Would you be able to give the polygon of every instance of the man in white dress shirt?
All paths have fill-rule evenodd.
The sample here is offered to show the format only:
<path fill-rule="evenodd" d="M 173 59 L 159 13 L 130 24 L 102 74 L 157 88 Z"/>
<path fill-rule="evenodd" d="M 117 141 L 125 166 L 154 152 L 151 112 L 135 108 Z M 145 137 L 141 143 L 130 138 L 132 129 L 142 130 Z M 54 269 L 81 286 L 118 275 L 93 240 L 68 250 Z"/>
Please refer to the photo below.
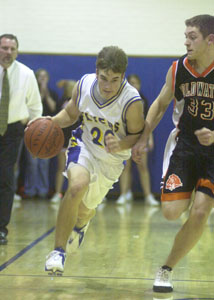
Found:
<path fill-rule="evenodd" d="M 6 72 L 7 74 L 9 85 L 9 99 L 7 123 L 4 133 L 1 129 L 0 138 L 0 245 L 4 245 L 8 243 L 6 237 L 8 233 L 7 225 L 9 224 L 14 194 L 14 167 L 17 157 L 20 143 L 23 137 L 25 124 L 30 119 L 41 116 L 42 112 L 42 103 L 36 79 L 33 71 L 26 66 L 16 60 L 18 53 L 18 41 L 15 35 L 9 34 L 4 34 L 0 36 L 0 111 L 1 109 L 0 118 L 4 117 L 2 112 L 6 110 L 1 104 L 3 97 L 2 98 L 3 86 L 3 79 Z"/>

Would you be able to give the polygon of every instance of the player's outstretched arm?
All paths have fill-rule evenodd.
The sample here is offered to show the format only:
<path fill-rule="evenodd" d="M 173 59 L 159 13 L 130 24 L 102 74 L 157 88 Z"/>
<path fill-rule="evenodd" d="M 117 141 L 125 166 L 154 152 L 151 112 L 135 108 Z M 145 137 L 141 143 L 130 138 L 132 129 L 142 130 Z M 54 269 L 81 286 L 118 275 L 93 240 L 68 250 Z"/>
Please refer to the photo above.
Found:
<path fill-rule="evenodd" d="M 173 91 L 172 82 L 172 67 L 170 67 L 167 74 L 165 83 L 161 90 L 160 94 L 158 96 L 152 104 L 148 112 L 146 120 L 145 125 L 144 131 L 135 145 L 132 149 L 132 157 L 135 162 L 140 163 L 142 158 L 142 154 L 145 150 L 147 146 L 149 136 L 157 126 L 162 118 L 167 108 L 172 100 L 174 95 Z"/>

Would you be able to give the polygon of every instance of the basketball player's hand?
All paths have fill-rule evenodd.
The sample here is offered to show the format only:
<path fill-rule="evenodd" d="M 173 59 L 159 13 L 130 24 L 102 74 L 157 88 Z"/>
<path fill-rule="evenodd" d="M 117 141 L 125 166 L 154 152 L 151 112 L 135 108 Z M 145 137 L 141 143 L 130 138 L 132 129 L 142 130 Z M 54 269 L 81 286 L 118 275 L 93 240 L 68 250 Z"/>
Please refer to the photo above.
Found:
<path fill-rule="evenodd" d="M 148 151 L 147 142 L 141 140 L 139 141 L 133 146 L 132 151 L 132 158 L 137 164 L 141 164 L 142 162 L 142 157 L 144 153 Z"/>
<path fill-rule="evenodd" d="M 203 127 L 204 128 L 195 131 L 195 135 L 196 135 L 200 144 L 205 146 L 209 146 L 214 143 L 214 131 L 211 130 L 207 128 Z"/>
<path fill-rule="evenodd" d="M 30 125 L 31 124 L 37 120 L 38 119 L 44 119 L 42 118 L 52 119 L 52 117 L 50 116 L 40 116 L 42 117 L 37 117 L 29 121 L 26 126 L 25 131 L 27 130 Z"/>
<path fill-rule="evenodd" d="M 105 143 L 106 147 L 105 148 L 108 153 L 114 153 L 118 152 L 122 150 L 120 146 L 119 140 L 113 135 L 111 134 L 107 134 L 105 137 Z"/>

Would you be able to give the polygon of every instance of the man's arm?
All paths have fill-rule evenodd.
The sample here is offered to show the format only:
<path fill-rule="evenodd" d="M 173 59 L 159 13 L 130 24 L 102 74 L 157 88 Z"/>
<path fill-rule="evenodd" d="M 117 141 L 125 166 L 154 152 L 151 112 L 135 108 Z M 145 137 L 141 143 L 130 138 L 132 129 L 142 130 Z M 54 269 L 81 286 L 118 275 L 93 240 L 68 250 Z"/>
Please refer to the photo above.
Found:
<path fill-rule="evenodd" d="M 143 133 L 132 150 L 132 157 L 137 163 L 141 162 L 142 154 L 147 145 L 147 142 L 149 137 L 152 132 L 157 126 L 162 118 L 165 112 L 173 98 L 174 97 L 172 85 L 172 67 L 170 67 L 167 74 L 165 83 L 161 90 L 160 94 L 158 96 L 152 104 L 148 112 L 147 117 L 145 123 L 145 128 Z"/>
<path fill-rule="evenodd" d="M 110 134 L 106 136 L 105 140 L 106 144 L 106 150 L 109 152 L 114 153 L 128 149 L 132 147 L 137 141 L 139 137 L 143 130 L 144 124 L 143 109 L 143 105 L 142 101 L 136 101 L 129 106 L 126 113 L 127 135 L 126 137 L 120 140 L 116 137 Z"/>
<path fill-rule="evenodd" d="M 28 109 L 29 115 L 29 119 L 31 120 L 40 117 L 42 114 L 43 109 L 42 102 L 41 98 L 37 81 L 33 71 L 30 71 L 28 79 L 28 86 L 26 102 Z"/>

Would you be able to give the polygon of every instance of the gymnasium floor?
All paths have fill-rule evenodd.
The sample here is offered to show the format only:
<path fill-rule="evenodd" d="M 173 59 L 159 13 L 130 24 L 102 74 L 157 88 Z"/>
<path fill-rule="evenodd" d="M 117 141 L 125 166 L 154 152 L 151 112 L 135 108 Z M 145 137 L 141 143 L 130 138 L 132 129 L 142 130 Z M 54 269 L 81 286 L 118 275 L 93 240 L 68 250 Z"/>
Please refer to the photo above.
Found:
<path fill-rule="evenodd" d="M 180 262 L 174 272 L 174 292 L 169 294 L 156 294 L 152 292 L 153 279 L 157 269 L 167 255 L 175 234 L 185 220 L 185 217 L 175 222 L 169 222 L 163 219 L 160 209 L 146 206 L 140 201 L 130 203 L 125 206 L 118 207 L 113 200 L 99 207 L 97 214 L 90 224 L 84 243 L 77 253 L 67 258 L 64 275 L 63 277 L 50 277 L 44 273 L 44 264 L 46 255 L 53 249 L 54 231 L 57 207 L 52 205 L 46 200 L 24 200 L 14 203 L 12 218 L 9 228 L 10 232 L 8 236 L 8 246 L 0 246 L 0 300 L 41 300 L 45 299 L 58 300 L 90 300 L 142 300 L 169 299 L 214 299 L 214 241 L 213 237 L 214 221 L 214 214 L 210 216 L 204 235 L 198 244 L 190 254 Z"/>

